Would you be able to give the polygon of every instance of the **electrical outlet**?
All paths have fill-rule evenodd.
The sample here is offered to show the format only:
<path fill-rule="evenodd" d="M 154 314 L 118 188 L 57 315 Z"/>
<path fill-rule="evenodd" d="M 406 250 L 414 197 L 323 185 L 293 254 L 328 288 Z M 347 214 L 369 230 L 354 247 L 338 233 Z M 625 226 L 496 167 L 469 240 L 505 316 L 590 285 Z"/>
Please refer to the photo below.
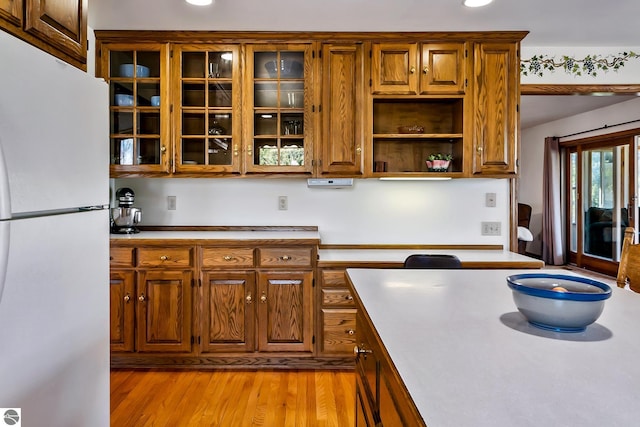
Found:
<path fill-rule="evenodd" d="M 278 199 L 278 209 L 281 210 L 288 210 L 288 200 L 287 196 L 279 196 Z"/>
<path fill-rule="evenodd" d="M 501 222 L 482 222 L 481 225 L 481 235 L 486 236 L 500 236 L 501 234 Z"/>
<path fill-rule="evenodd" d="M 176 210 L 177 200 L 176 196 L 168 196 L 167 199 L 167 209 L 170 210 Z"/>
<path fill-rule="evenodd" d="M 496 193 L 486 193 L 486 207 L 496 207 Z"/>

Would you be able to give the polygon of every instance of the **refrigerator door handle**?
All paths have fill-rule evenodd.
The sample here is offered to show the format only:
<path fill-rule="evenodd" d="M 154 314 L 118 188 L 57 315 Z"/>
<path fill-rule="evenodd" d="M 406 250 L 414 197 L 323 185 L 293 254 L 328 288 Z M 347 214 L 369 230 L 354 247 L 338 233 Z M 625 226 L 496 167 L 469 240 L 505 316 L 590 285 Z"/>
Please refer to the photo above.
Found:
<path fill-rule="evenodd" d="M 10 231 L 11 221 L 0 221 L 0 310 L 2 303 L 2 298 L 7 270 L 9 253 Z"/>
<path fill-rule="evenodd" d="M 11 201 L 8 172 L 4 154 L 2 148 L 1 139 L 0 142 L 0 221 L 12 218 L 11 217 L 11 206 L 10 199 Z"/>

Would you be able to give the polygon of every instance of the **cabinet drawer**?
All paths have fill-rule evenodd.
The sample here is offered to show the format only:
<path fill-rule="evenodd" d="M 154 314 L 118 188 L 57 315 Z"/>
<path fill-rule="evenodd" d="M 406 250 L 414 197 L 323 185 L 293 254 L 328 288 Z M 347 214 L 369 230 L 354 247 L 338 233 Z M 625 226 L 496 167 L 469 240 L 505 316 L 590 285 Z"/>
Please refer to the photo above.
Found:
<path fill-rule="evenodd" d="M 293 266 L 302 267 L 308 267 L 312 266 L 312 248 L 258 248 L 259 258 L 259 265 L 263 267 L 289 267 Z"/>
<path fill-rule="evenodd" d="M 118 247 L 111 247 L 110 250 L 110 265 L 118 267 L 132 267 L 134 264 L 134 248 Z"/>
<path fill-rule="evenodd" d="M 230 268 L 247 267 L 254 267 L 254 248 L 237 248 L 233 247 L 229 248 L 224 248 L 202 248 L 202 267 Z"/>
<path fill-rule="evenodd" d="M 323 336 L 322 351 L 326 353 L 340 353 L 353 354 L 353 349 L 356 344 L 356 309 L 323 309 L 322 314 Z"/>
<path fill-rule="evenodd" d="M 192 258 L 193 248 L 138 248 L 138 266 L 143 267 L 191 267 L 193 263 Z"/>
<path fill-rule="evenodd" d="M 332 270 L 326 269 L 321 269 L 321 283 L 323 287 L 331 286 L 334 287 L 346 287 L 345 269 Z"/>
<path fill-rule="evenodd" d="M 356 305 L 351 294 L 348 289 L 342 288 L 337 288 L 335 289 L 322 289 L 322 302 L 323 306 L 341 306 L 352 307 Z"/>

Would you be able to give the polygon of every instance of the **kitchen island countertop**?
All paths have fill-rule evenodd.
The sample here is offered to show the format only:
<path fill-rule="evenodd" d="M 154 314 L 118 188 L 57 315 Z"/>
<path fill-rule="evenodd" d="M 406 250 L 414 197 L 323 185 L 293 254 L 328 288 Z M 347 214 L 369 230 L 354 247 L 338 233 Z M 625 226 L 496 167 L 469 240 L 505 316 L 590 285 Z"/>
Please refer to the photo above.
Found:
<path fill-rule="evenodd" d="M 306 231 L 260 230 L 253 231 L 243 230 L 203 231 L 144 231 L 134 234 L 110 234 L 111 241 L 134 241 L 157 240 L 173 240 L 196 241 L 206 240 L 215 241 L 259 241 L 286 240 L 307 241 L 310 243 L 319 243 L 320 236 L 318 231 Z"/>
<path fill-rule="evenodd" d="M 616 287 L 600 318 L 581 333 L 560 333 L 542 330 L 529 325 L 516 308 L 506 281 L 506 276 L 532 271 L 506 270 L 422 270 L 389 269 L 348 269 L 347 274 L 355 292 L 356 299 L 363 308 L 424 421 L 429 427 L 468 426 L 512 427 L 535 426 L 637 426 L 640 414 L 637 396 L 640 386 L 640 364 L 636 362 L 640 347 L 640 295 Z M 559 270 L 542 270 L 557 274 Z"/>

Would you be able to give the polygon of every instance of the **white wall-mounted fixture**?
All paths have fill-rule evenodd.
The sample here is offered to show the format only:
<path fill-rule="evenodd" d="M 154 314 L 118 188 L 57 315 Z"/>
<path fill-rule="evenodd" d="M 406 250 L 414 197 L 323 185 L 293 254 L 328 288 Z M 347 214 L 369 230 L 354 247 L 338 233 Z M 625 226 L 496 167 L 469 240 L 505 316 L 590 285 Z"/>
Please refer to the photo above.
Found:
<path fill-rule="evenodd" d="M 353 178 L 308 178 L 307 181 L 307 186 L 310 188 L 345 188 L 353 186 Z"/>
<path fill-rule="evenodd" d="M 469 7 L 480 7 L 485 6 L 491 3 L 494 0 L 464 0 L 463 5 Z"/>
<path fill-rule="evenodd" d="M 205 6 L 209 5 L 213 3 L 213 0 L 186 0 L 187 3 L 194 5 L 201 6 Z"/>

